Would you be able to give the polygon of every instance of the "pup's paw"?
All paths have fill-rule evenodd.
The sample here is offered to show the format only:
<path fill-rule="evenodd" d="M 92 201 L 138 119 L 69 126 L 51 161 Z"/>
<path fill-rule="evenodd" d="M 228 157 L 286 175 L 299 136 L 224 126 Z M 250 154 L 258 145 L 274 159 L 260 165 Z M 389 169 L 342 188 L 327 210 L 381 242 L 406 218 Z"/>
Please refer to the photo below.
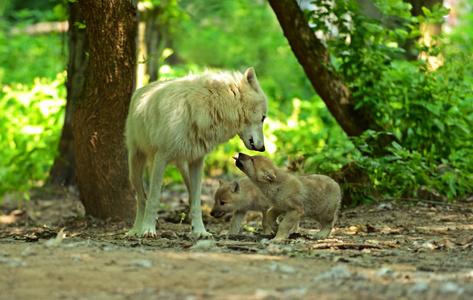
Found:
<path fill-rule="evenodd" d="M 282 238 L 276 238 L 276 237 L 270 240 L 271 243 L 279 244 L 283 243 L 284 239 Z"/>

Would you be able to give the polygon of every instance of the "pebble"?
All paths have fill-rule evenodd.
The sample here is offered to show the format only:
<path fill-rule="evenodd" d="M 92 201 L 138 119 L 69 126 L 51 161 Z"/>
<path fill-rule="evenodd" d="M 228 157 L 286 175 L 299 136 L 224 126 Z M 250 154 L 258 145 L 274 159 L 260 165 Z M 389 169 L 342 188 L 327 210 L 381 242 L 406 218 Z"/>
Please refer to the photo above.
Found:
<path fill-rule="evenodd" d="M 429 287 L 427 283 L 421 281 L 416 283 L 407 289 L 407 293 L 409 294 L 418 293 L 422 293 L 428 290 L 428 286 Z"/>
<path fill-rule="evenodd" d="M 130 263 L 130 265 L 140 267 L 146 268 L 150 268 L 152 265 L 151 261 L 143 259 L 139 259 L 135 260 L 132 260 Z"/>
<path fill-rule="evenodd" d="M 315 277 L 315 280 L 336 279 L 345 279 L 353 277 L 351 273 L 344 265 L 340 264 L 328 271 L 322 274 Z"/>
<path fill-rule="evenodd" d="M 273 261 L 270 267 L 269 267 L 271 271 L 277 272 L 288 273 L 293 273 L 295 272 L 295 268 L 291 266 L 277 263 Z"/>

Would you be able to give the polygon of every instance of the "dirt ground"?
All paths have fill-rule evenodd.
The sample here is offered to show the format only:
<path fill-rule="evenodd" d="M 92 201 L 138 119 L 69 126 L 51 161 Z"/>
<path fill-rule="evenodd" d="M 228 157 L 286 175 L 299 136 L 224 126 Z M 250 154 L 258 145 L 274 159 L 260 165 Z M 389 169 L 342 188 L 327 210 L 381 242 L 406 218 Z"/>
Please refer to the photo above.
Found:
<path fill-rule="evenodd" d="M 273 237 L 261 234 L 261 218 L 257 213 L 249 214 L 240 235 L 226 237 L 230 219 L 218 220 L 210 217 L 211 200 L 210 196 L 217 182 L 213 181 L 204 185 L 203 194 L 204 219 L 208 231 L 214 234 L 213 239 L 195 241 L 191 238 L 189 220 L 181 221 L 181 213 L 187 210 L 187 194 L 179 188 L 163 192 L 163 210 L 159 211 L 158 239 L 123 237 L 132 224 L 101 221 L 86 217 L 75 193 L 71 192 L 45 191 L 36 192 L 31 201 L 24 203 L 19 211 L 17 202 L 6 197 L 0 209 L 0 299 L 336 299 L 473 299 L 473 199 L 454 205 L 434 203 L 384 202 L 341 210 L 339 218 L 330 238 L 324 241 L 314 241 L 310 238 L 317 230 L 317 222 L 303 218 L 299 233 L 293 234 L 285 244 L 272 244 L 269 240 Z"/>

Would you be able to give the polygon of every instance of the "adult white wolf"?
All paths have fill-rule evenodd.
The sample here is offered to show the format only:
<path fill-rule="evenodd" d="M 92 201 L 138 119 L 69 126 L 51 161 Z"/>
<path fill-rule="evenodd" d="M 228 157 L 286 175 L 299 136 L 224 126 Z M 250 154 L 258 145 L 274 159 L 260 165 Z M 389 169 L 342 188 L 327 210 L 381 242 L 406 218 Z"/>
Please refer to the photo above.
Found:
<path fill-rule="evenodd" d="M 204 157 L 216 146 L 227 141 L 238 134 L 249 150 L 264 151 L 263 124 L 268 112 L 267 100 L 258 82 L 254 69 L 250 67 L 245 73 L 221 71 L 217 72 L 207 71 L 200 75 L 190 75 L 183 78 L 162 82 L 154 82 L 137 90 L 132 97 L 125 131 L 126 142 L 129 152 L 129 172 L 130 180 L 137 194 L 137 213 L 133 228 L 126 235 L 156 236 L 156 221 L 163 176 L 168 163 L 175 163 L 181 173 L 188 191 L 193 234 L 196 238 L 210 235 L 205 229 L 202 221 L 200 196 Z M 142 178 L 147 160 L 150 165 L 150 189 L 148 198 L 143 187 Z"/>

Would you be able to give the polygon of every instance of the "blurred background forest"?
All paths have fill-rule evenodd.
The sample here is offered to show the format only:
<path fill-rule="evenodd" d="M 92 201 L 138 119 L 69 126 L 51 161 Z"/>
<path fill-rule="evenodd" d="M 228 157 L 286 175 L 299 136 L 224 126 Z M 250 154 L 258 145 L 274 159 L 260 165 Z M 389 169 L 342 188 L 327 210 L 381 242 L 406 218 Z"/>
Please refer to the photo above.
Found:
<path fill-rule="evenodd" d="M 384 131 L 367 131 L 359 137 L 348 137 L 339 125 L 315 91 L 291 49 L 269 4 L 265 1 L 233 0 L 153 0 L 138 2 L 142 23 L 155 27 L 156 36 L 160 39 L 146 54 L 138 41 L 137 87 L 150 81 L 173 78 L 208 68 L 236 69 L 242 71 L 251 66 L 255 68 L 260 83 L 269 100 L 269 119 L 265 126 L 267 155 L 291 171 L 330 174 L 343 185 L 349 204 L 369 202 L 375 199 L 442 200 L 456 201 L 471 196 L 473 189 L 473 55 L 473 0 L 443 1 L 451 10 L 438 5 L 413 16 L 410 4 L 399 0 L 374 0 L 380 14 L 377 18 L 362 12 L 355 1 L 299 1 L 315 33 L 328 49 L 335 71 L 343 78 L 359 108 L 367 109 L 375 116 L 376 122 Z M 50 170 L 58 154 L 58 145 L 64 123 L 68 56 L 68 2 L 59 0 L 10 0 L 0 2 L 0 199 L 8 193 L 20 199 L 28 199 L 30 189 L 47 183 Z M 206 157 L 205 176 L 229 176 L 240 173 L 233 166 L 232 156 L 246 149 L 237 137 Z M 392 136 L 394 140 L 380 152 L 371 141 L 381 134 Z M 168 167 L 165 184 L 182 180 L 176 170 Z M 430 25 L 441 29 L 431 35 L 425 35 Z M 77 22 L 71 25 L 82 29 L 86 24 Z"/>

